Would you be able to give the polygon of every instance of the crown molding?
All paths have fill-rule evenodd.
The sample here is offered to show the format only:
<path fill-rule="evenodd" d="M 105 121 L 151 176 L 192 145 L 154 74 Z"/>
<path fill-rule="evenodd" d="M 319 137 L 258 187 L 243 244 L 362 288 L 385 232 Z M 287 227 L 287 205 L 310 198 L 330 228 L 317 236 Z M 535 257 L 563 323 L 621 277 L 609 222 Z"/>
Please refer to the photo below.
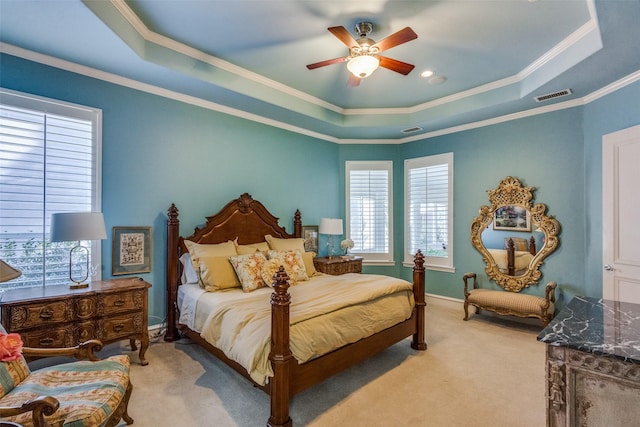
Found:
<path fill-rule="evenodd" d="M 397 139 L 353 139 L 339 138 L 252 113 L 213 102 L 128 78 L 32 51 L 2 42 L 0 42 L 0 52 L 45 65 L 137 90 L 229 115 L 318 139 L 338 144 L 401 144 L 434 138 L 441 136 L 493 125 L 519 119 L 585 105 L 604 97 L 640 80 L 640 69 L 606 86 L 580 98 L 492 118 L 414 135 Z"/>

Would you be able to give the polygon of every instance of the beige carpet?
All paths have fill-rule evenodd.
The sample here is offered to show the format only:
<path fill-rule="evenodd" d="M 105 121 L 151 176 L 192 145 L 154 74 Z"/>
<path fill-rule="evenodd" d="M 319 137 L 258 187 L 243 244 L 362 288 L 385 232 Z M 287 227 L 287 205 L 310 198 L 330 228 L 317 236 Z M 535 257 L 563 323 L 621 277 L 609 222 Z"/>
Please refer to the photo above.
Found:
<path fill-rule="evenodd" d="M 406 340 L 373 357 L 367 361 L 295 396 L 291 402 L 290 411 L 294 426 L 341 426 L 475 426 L 541 427 L 545 425 L 544 368 L 544 345 L 535 340 L 539 328 L 477 315 L 464 323 L 461 306 L 438 300 L 429 300 L 426 316 L 428 351 L 415 353 Z M 107 349 L 131 354 L 133 391 L 129 412 L 137 426 L 214 426 L 219 427 L 264 426 L 269 416 L 269 400 L 263 392 L 253 387 L 243 378 L 195 345 L 186 343 L 153 343 L 147 353 L 150 364 L 145 367 L 139 366 L 137 355 L 130 352 L 124 342 L 121 347 Z"/>

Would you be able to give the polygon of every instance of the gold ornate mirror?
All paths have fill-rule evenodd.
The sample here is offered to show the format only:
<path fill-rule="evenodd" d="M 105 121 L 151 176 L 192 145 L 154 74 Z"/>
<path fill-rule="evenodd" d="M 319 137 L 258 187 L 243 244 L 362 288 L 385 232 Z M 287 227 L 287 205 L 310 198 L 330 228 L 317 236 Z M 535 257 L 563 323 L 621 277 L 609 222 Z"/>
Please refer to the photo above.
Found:
<path fill-rule="evenodd" d="M 557 237 L 560 226 L 557 220 L 546 215 L 546 205 L 539 203 L 532 205 L 534 187 L 523 187 L 518 179 L 509 176 L 502 180 L 496 190 L 488 190 L 491 206 L 480 206 L 479 216 L 474 219 L 471 225 L 471 243 L 482 255 L 486 264 L 485 270 L 488 276 L 506 290 L 517 292 L 537 282 L 541 276 L 540 267 L 544 259 L 555 250 L 559 242 Z"/>

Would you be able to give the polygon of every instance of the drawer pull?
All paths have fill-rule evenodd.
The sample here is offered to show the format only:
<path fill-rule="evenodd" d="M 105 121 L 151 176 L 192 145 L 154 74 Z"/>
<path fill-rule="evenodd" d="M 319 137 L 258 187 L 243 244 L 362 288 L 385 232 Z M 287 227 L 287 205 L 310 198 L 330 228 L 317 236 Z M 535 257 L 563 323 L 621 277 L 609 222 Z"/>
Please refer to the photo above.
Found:
<path fill-rule="evenodd" d="M 123 300 L 118 300 L 114 302 L 114 306 L 119 307 L 124 306 L 126 302 Z"/>
<path fill-rule="evenodd" d="M 43 319 L 51 319 L 53 316 L 53 311 L 49 309 L 45 310 L 42 310 L 40 313 L 40 318 Z"/>
<path fill-rule="evenodd" d="M 117 324 L 116 326 L 115 324 L 113 328 L 115 332 L 119 332 L 123 330 L 125 327 L 125 325 L 123 324 Z"/>
<path fill-rule="evenodd" d="M 39 340 L 40 345 L 43 346 L 50 346 L 54 343 L 54 339 L 52 338 L 43 338 Z"/>

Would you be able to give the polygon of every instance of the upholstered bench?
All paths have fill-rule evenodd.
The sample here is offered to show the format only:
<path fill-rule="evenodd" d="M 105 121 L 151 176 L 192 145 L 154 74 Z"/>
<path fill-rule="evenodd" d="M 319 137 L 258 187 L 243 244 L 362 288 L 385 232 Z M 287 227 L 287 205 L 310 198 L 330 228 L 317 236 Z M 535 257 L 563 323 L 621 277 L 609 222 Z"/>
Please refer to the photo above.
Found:
<path fill-rule="evenodd" d="M 114 426 L 123 418 L 129 424 L 133 423 L 127 412 L 127 408 L 132 389 L 129 377 L 129 357 L 125 355 L 110 356 L 103 360 L 79 361 L 42 368 L 32 372 L 22 356 L 16 360 L 0 362 L 0 422 L 16 423 L 25 427 L 38 427 L 42 426 L 61 427 L 66 426 L 81 427 Z M 75 348 L 94 359 L 93 350 L 88 352 L 80 345 Z M 86 343 L 97 349 L 102 347 L 101 343 L 94 340 Z M 33 350 L 41 356 L 47 356 L 46 352 L 54 349 Z M 33 349 L 24 348 L 23 352 L 26 356 Z"/>
<path fill-rule="evenodd" d="M 546 285 L 545 297 L 522 294 L 515 292 L 504 290 L 499 290 L 479 289 L 477 283 L 476 273 L 468 273 L 463 276 L 465 301 L 464 306 L 465 315 L 464 320 L 468 320 L 468 306 L 472 305 L 476 307 L 476 314 L 482 309 L 491 311 L 501 315 L 510 315 L 528 318 L 537 318 L 541 319 L 543 327 L 547 325 L 554 316 L 555 306 L 555 294 L 556 282 L 551 282 Z M 473 279 L 472 289 L 469 289 L 468 280 Z"/>

